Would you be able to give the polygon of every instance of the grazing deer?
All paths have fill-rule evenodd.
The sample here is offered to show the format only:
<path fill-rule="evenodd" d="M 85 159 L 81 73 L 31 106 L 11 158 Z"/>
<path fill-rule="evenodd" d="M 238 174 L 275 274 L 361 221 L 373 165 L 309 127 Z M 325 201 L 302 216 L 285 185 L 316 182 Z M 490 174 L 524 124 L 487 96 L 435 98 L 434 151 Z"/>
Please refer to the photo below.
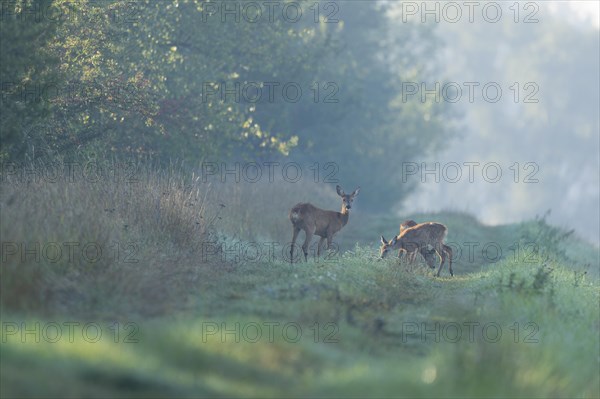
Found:
<path fill-rule="evenodd" d="M 293 225 L 293 234 L 290 252 L 290 260 L 293 264 L 293 253 L 296 240 L 300 230 L 304 230 L 306 236 L 302 248 L 306 262 L 307 260 L 308 248 L 314 234 L 321 237 L 317 249 L 317 255 L 320 256 L 321 247 L 326 239 L 328 251 L 332 242 L 333 236 L 346 225 L 349 219 L 349 213 L 354 199 L 359 193 L 361 187 L 357 187 L 351 194 L 345 194 L 341 187 L 337 184 L 336 189 L 337 193 L 342 199 L 342 205 L 341 212 L 329 211 L 323 210 L 308 203 L 297 203 L 291 210 L 289 214 L 289 218 Z"/>
<path fill-rule="evenodd" d="M 452 249 L 443 243 L 447 232 L 447 227 L 439 223 L 430 222 L 423 223 L 404 229 L 400 235 L 387 242 L 383 236 L 381 236 L 381 241 L 380 255 L 382 259 L 392 250 L 399 249 L 399 257 L 401 252 L 414 253 L 425 250 L 430 246 L 440 258 L 440 262 L 437 274 L 438 278 L 446 258 L 448 259 L 450 275 L 453 276 L 452 263 Z"/>
<path fill-rule="evenodd" d="M 429 250 L 426 248 L 421 248 L 419 251 L 422 256 L 430 268 L 434 268 L 433 263 L 434 262 L 433 255 L 435 252 L 433 249 Z M 406 220 L 401 223 L 399 229 L 399 234 L 398 236 L 402 235 L 403 231 L 418 224 L 413 220 Z M 408 259 L 407 259 L 409 263 L 413 263 L 415 261 L 417 252 L 415 251 L 407 255 Z M 402 251 L 403 250 L 399 251 L 399 256 Z"/>

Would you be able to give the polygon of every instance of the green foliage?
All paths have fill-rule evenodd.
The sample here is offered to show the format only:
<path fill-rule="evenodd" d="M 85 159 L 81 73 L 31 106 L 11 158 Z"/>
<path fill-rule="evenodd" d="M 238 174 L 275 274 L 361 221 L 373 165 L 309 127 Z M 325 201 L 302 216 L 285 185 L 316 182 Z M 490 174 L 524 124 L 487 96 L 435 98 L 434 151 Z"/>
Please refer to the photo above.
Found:
<path fill-rule="evenodd" d="M 48 130 L 46 123 L 52 110 L 51 104 L 47 101 L 43 101 L 43 88 L 54 85 L 58 75 L 57 70 L 59 59 L 50 49 L 56 24 L 46 19 L 38 18 L 26 11 L 31 9 L 38 10 L 48 7 L 52 2 L 51 0 L 23 0 L 19 1 L 3 2 L 0 29 L 0 161 L 12 158 L 20 158 L 27 152 L 46 147 L 52 139 L 53 132 Z"/>
<path fill-rule="evenodd" d="M 533 221 L 523 223 L 519 239 L 522 244 L 534 243 L 533 251 L 533 255 L 542 259 L 558 259 L 563 260 L 568 259 L 567 254 L 567 245 L 569 237 L 574 233 L 574 230 L 565 231 L 565 230 L 549 225 L 546 220 L 550 213 L 549 209 L 541 218 L 538 214 Z"/>
<path fill-rule="evenodd" d="M 30 23 L 26 12 L 3 23 L 2 81 L 15 83 L 3 86 L 3 159 L 22 161 L 24 157 L 52 159 L 58 155 L 74 159 L 82 152 L 108 156 L 119 154 L 151 156 L 167 164 L 174 158 L 190 161 L 240 159 L 275 160 L 288 155 L 295 159 L 336 163 L 338 171 L 334 177 L 361 186 L 372 194 L 362 204 L 367 210 L 388 207 L 403 197 L 410 188 L 393 169 L 395 162 L 414 159 L 442 145 L 443 131 L 448 138 L 447 111 L 442 105 L 418 100 L 403 101 L 400 94 L 402 82 L 424 80 L 425 60 L 409 45 L 416 39 L 432 49 L 436 44 L 428 27 L 406 25 L 410 34 L 392 34 L 393 19 L 387 16 L 387 8 L 371 4 L 342 3 L 337 23 L 314 23 L 314 3 L 302 2 L 304 19 L 294 24 L 282 18 L 262 18 L 256 23 L 225 21 L 210 12 L 216 3 L 190 0 L 162 2 L 121 0 L 106 2 L 56 0 L 43 3 L 40 8 L 64 13 L 63 17 L 50 19 L 47 13 L 40 13 L 40 22 Z M 282 89 L 289 82 L 303 90 L 299 102 L 290 101 Z M 250 100 L 246 87 L 260 87 L 261 100 Z M 38 88 L 36 96 L 18 96 L 32 86 Z M 235 88 L 244 95 L 225 94 Z"/>
<path fill-rule="evenodd" d="M 27 84 L 34 84 L 55 94 L 38 96 L 35 100 L 41 107 L 52 108 L 52 116 L 38 121 L 45 126 L 46 141 L 35 150 L 46 156 L 48 150 L 60 153 L 91 147 L 100 152 L 116 152 L 157 154 L 165 160 L 173 157 L 199 159 L 209 155 L 227 158 L 235 152 L 255 156 L 288 151 L 297 140 L 292 132 L 270 133 L 261 127 L 262 121 L 253 115 L 262 104 L 228 103 L 216 96 L 211 101 L 206 93 L 225 84 L 232 88 L 233 82 L 278 81 L 280 72 L 315 62 L 316 52 L 322 52 L 325 44 L 318 34 L 294 27 L 286 30 L 280 23 L 222 23 L 219 17 L 205 19 L 205 1 L 141 2 L 99 2 L 57 0 L 41 6 L 68 12 L 68 17 L 49 21 L 43 16 L 41 24 L 29 24 L 26 18 L 15 17 L 2 27 L 8 33 L 3 35 L 3 58 L 12 62 L 3 63 L 3 81 L 15 82 L 14 91 Z M 19 115 L 9 112 L 5 125 L 10 128 L 5 143 L 24 143 L 33 146 L 23 134 L 15 131 Z M 29 107 L 31 99 L 9 96 L 6 107 Z M 42 74 L 26 75 L 38 64 L 58 77 L 50 82 Z M 40 52 L 16 50 L 23 45 L 44 49 Z M 6 148 L 5 157 L 19 158 L 23 152 L 11 152 Z M 44 37 L 44 42 L 31 41 L 32 37 Z M 3 87 L 3 99 L 9 94 Z M 24 52 L 28 57 L 17 58 Z M 33 52 L 39 57 L 30 59 Z"/>

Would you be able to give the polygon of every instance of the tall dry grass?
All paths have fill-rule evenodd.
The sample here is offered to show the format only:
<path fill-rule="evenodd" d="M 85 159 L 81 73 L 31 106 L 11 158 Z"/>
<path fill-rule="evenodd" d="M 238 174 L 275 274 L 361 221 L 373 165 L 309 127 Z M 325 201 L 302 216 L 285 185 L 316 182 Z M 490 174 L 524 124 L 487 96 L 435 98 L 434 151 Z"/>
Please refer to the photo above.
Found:
<path fill-rule="evenodd" d="M 0 276 L 1 307 L 9 310 L 53 313 L 67 312 L 88 315 L 114 314 L 136 312 L 145 315 L 159 314 L 185 305 L 187 295 L 194 295 L 199 283 L 215 278 L 229 270 L 222 257 L 206 251 L 206 243 L 218 242 L 224 236 L 236 240 L 258 241 L 263 240 L 286 242 L 290 240 L 289 210 L 296 202 L 309 201 L 329 209 L 338 209 L 339 199 L 332 188 L 307 182 L 290 183 L 261 181 L 254 183 L 203 183 L 198 174 L 179 166 L 160 168 L 144 164 L 135 164 L 135 174 L 130 165 L 104 162 L 100 168 L 106 173 L 66 173 L 58 178 L 48 178 L 43 165 L 29 165 L 19 170 L 4 170 L 0 184 L 0 230 L 2 245 Z M 120 167 L 127 173 L 112 173 Z"/>
<path fill-rule="evenodd" d="M 189 201 L 192 195 L 180 173 L 174 169 L 163 171 L 140 168 L 134 178 L 77 174 L 56 179 L 45 178 L 43 169 L 29 165 L 30 172 L 5 174 L 1 184 L 0 211 L 2 215 L 0 230 L 2 237 L 2 266 L 1 270 L 2 306 L 6 308 L 54 311 L 64 309 L 76 309 L 83 313 L 103 312 L 108 306 L 112 309 L 132 307 L 146 313 L 156 312 L 165 307 L 197 276 L 199 270 L 193 262 L 202 242 L 209 236 L 212 226 L 203 220 L 210 220 L 207 204 L 202 201 Z"/>

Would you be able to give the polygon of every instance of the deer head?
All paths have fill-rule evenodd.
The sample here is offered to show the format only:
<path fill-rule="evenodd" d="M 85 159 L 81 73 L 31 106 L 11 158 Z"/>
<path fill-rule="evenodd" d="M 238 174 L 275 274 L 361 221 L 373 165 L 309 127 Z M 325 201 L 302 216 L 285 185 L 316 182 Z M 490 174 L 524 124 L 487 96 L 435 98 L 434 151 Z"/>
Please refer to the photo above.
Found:
<path fill-rule="evenodd" d="M 347 213 L 347 211 L 351 209 L 352 203 L 355 197 L 359 194 L 360 188 L 361 187 L 357 187 L 351 194 L 345 194 L 345 193 L 341 187 L 341 186 L 337 185 L 336 188 L 337 193 L 341 198 L 342 196 L 342 213 Z"/>
<path fill-rule="evenodd" d="M 388 242 L 382 235 L 381 237 L 381 244 L 382 244 L 380 248 L 380 258 L 385 258 L 390 251 L 394 249 L 397 242 L 397 238 L 395 235 L 392 240 Z"/>

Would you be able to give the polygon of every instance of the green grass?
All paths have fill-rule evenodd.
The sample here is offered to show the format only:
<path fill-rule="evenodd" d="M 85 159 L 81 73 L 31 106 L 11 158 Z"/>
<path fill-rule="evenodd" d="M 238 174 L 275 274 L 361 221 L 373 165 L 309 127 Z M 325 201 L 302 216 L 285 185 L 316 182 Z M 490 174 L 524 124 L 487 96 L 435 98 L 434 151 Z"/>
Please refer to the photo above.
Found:
<path fill-rule="evenodd" d="M 108 260 L 93 264 L 82 262 L 33 262 L 13 256 L 2 262 L 2 337 L 0 367 L 0 393 L 2 397 L 541 397 L 600 397 L 600 286 L 598 278 L 598 249 L 546 224 L 543 218 L 515 225 L 485 226 L 467 214 L 449 212 L 391 217 L 355 213 L 340 234 L 341 251 L 325 259 L 292 264 L 283 260 L 281 252 L 251 262 L 215 254 L 203 260 L 202 241 L 233 242 L 252 234 L 283 243 L 290 238 L 278 239 L 286 225 L 287 213 L 256 223 L 270 199 L 257 197 L 253 201 L 264 200 L 257 215 L 228 203 L 221 214 L 216 201 L 228 197 L 222 192 L 209 193 L 201 218 L 223 222 L 197 224 L 197 208 L 183 206 L 191 191 L 188 182 L 152 176 L 135 188 L 136 197 L 127 195 L 132 188 L 83 184 L 67 186 L 4 186 L 0 197 L 2 242 L 86 239 L 108 244 L 113 240 L 139 243 L 135 264 Z M 449 226 L 448 242 L 497 242 L 504 256 L 490 261 L 477 250 L 473 259 L 461 258 L 455 262 L 453 279 L 445 267 L 439 279 L 422 263 L 408 265 L 396 259 L 377 260 L 378 235 L 392 236 L 404 218 L 439 221 Z M 96 323 L 103 331 L 97 343 L 83 338 L 84 323 Z M 44 331 L 52 336 L 52 322 L 62 326 L 63 336 L 53 344 L 44 339 Z M 32 333 L 22 335 L 21 322 L 29 329 L 40 323 L 39 344 Z M 70 341 L 64 322 L 79 322 Z M 533 243 L 523 255 L 510 249 Z M 246 222 L 234 225 L 240 211 L 246 214 Z M 115 212 L 106 212 L 104 203 L 115 202 Z M 168 181 L 171 191 L 157 201 Z M 287 204 L 273 203 L 273 209 L 285 208 Z M 239 326 L 239 333 L 221 335 Z M 26 199 L 15 203 L 13 196 Z"/>

